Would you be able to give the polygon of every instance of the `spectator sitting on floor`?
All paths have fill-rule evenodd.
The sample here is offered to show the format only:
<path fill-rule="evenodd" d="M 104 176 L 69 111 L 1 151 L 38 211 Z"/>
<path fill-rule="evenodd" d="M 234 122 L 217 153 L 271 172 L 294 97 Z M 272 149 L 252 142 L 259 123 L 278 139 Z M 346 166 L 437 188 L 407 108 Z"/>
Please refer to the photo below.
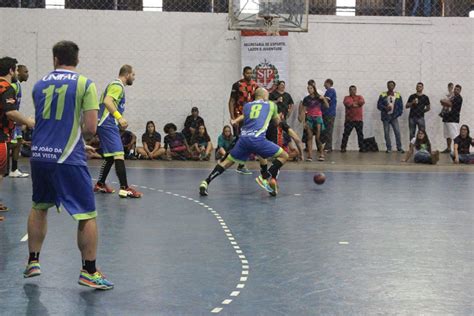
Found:
<path fill-rule="evenodd" d="M 137 159 L 135 155 L 136 145 L 136 135 L 132 132 L 123 128 L 120 127 L 120 133 L 121 139 L 124 149 L 124 153 L 125 159 L 129 159 L 133 160 Z"/>
<path fill-rule="evenodd" d="M 230 126 L 226 125 L 223 129 L 222 134 L 218 136 L 217 148 L 215 152 L 215 156 L 216 160 L 218 160 L 223 159 L 232 148 L 236 139 L 236 137 L 232 135 L 232 130 Z"/>
<path fill-rule="evenodd" d="M 439 151 L 431 151 L 431 146 L 428 135 L 426 133 L 424 129 L 419 129 L 415 137 L 411 140 L 409 149 L 405 157 L 401 161 L 406 163 L 414 152 L 414 163 L 432 164 L 436 164 L 439 159 Z"/>
<path fill-rule="evenodd" d="M 199 125 L 197 132 L 195 132 L 191 140 L 191 150 L 193 157 L 197 160 L 210 160 L 210 156 L 213 149 L 213 146 L 210 138 L 207 132 L 205 125 Z"/>
<path fill-rule="evenodd" d="M 142 143 L 143 147 L 138 147 L 137 151 L 139 158 L 152 160 L 153 159 L 158 159 L 164 156 L 165 150 L 161 145 L 161 135 L 156 131 L 154 121 L 148 121 L 146 125 L 146 129 L 144 134 L 142 136 Z"/>
<path fill-rule="evenodd" d="M 277 144 L 287 152 L 289 157 L 287 161 L 295 161 L 302 160 L 303 158 L 303 153 L 293 146 L 292 141 L 292 137 L 280 127 L 278 129 L 278 142 Z"/>
<path fill-rule="evenodd" d="M 184 124 L 184 128 L 182 132 L 185 137 L 188 143 L 190 145 L 192 136 L 194 135 L 197 130 L 198 126 L 205 125 L 203 118 L 199 116 L 199 111 L 197 107 L 193 107 L 191 111 L 191 115 L 187 116 L 187 117 Z"/>
<path fill-rule="evenodd" d="M 85 146 L 87 159 L 102 159 L 103 157 L 101 156 L 100 149 L 100 142 L 99 137 L 97 134 L 89 140 L 87 141 Z"/>
<path fill-rule="evenodd" d="M 164 148 L 166 152 L 166 159 L 169 160 L 175 159 L 178 160 L 187 160 L 191 155 L 189 147 L 187 141 L 182 133 L 176 132 L 177 128 L 175 124 L 171 123 L 167 123 L 164 127 L 164 132 L 167 134 L 164 139 Z"/>
<path fill-rule="evenodd" d="M 470 154 L 470 147 L 473 146 L 474 148 L 474 140 L 470 136 L 470 131 L 468 125 L 462 125 L 460 129 L 460 133 L 454 140 L 454 149 L 452 154 L 451 152 L 451 157 L 456 164 L 461 163 L 470 164 L 474 164 L 474 154 Z"/>

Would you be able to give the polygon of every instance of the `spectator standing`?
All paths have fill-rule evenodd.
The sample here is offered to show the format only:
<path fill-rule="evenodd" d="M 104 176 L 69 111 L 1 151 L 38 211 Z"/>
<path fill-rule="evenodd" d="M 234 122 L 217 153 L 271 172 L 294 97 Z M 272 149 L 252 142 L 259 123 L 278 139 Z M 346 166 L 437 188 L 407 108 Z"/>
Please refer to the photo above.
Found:
<path fill-rule="evenodd" d="M 344 129 L 341 146 L 341 152 L 346 152 L 347 143 L 350 135 L 353 129 L 355 128 L 357 133 L 358 141 L 359 151 L 364 152 L 365 150 L 363 143 L 364 138 L 363 131 L 363 107 L 365 103 L 363 96 L 357 94 L 357 87 L 352 84 L 349 88 L 349 95 L 345 97 L 343 103 L 346 109 L 345 114 L 345 118 Z"/>
<path fill-rule="evenodd" d="M 456 164 L 460 163 L 473 164 L 474 162 L 474 154 L 470 154 L 470 147 L 473 146 L 474 148 L 474 140 L 470 136 L 470 131 L 468 125 L 462 125 L 460 129 L 460 133 L 454 140 L 454 149 L 451 157 Z"/>
<path fill-rule="evenodd" d="M 192 137 L 195 133 L 196 132 L 198 127 L 205 124 L 203 118 L 199 116 L 199 111 L 197 107 L 193 107 L 191 110 L 191 115 L 187 116 L 187 117 L 184 124 L 184 128 L 182 132 L 186 138 L 186 139 L 188 143 L 190 142 Z"/>
<path fill-rule="evenodd" d="M 332 143 L 334 123 L 336 115 L 337 97 L 336 91 L 333 87 L 333 79 L 325 79 L 324 86 L 326 90 L 324 97 L 326 98 L 329 104 L 328 108 L 322 107 L 323 120 L 325 128 L 321 138 L 322 143 L 325 143 L 325 152 L 331 152 L 333 148 L 332 147 Z"/>
<path fill-rule="evenodd" d="M 252 79 L 253 71 L 251 67 L 247 66 L 243 69 L 243 78 L 233 84 L 228 104 L 230 116 L 231 120 L 234 120 L 243 114 L 243 107 L 245 103 L 251 102 L 255 100 L 255 92 L 258 87 L 257 83 Z M 251 175 L 252 173 L 246 168 L 244 164 L 239 164 L 236 170 L 239 174 Z M 241 122 L 239 125 L 233 125 L 234 135 L 239 137 L 242 124 Z"/>
<path fill-rule="evenodd" d="M 277 89 L 271 93 L 269 98 L 270 100 L 275 102 L 278 108 L 278 112 L 283 114 L 283 119 L 286 120 L 289 116 L 290 115 L 294 105 L 294 102 L 290 94 L 285 91 L 286 85 L 285 81 L 278 81 L 277 85 Z"/>
<path fill-rule="evenodd" d="M 387 149 L 386 152 L 390 153 L 391 151 L 390 125 L 392 127 L 394 132 L 396 141 L 397 151 L 401 153 L 405 153 L 402 147 L 398 119 L 403 113 L 403 101 L 401 96 L 399 92 L 394 91 L 396 84 L 394 81 L 387 81 L 387 91 L 380 94 L 378 99 L 377 106 L 378 110 L 381 111 L 381 119 L 383 123 L 384 131 L 384 135 Z"/>
<path fill-rule="evenodd" d="M 324 162 L 324 144 L 321 143 L 320 139 L 321 131 L 324 130 L 324 125 L 322 117 L 322 107 L 329 107 L 327 99 L 318 93 L 314 80 L 309 80 L 307 88 L 309 95 L 305 97 L 300 105 L 299 112 L 299 120 L 300 122 L 304 120 L 304 124 L 307 135 L 307 160 L 308 162 L 312 161 L 312 147 L 313 136 L 315 137 L 318 153 L 319 151 L 319 160 Z"/>
<path fill-rule="evenodd" d="M 448 83 L 447 89 L 446 99 L 451 99 L 454 95 L 454 85 L 451 81 L 450 83 Z M 443 117 L 444 114 L 450 111 L 450 109 L 449 107 L 445 107 L 443 106 L 441 111 L 439 114 L 440 117 Z"/>
<path fill-rule="evenodd" d="M 416 93 L 411 95 L 408 99 L 406 106 L 407 109 L 410 108 L 409 117 L 409 135 L 411 140 L 415 137 L 416 129 L 421 130 L 426 130 L 426 126 L 424 116 L 424 114 L 430 110 L 430 102 L 429 97 L 423 94 L 424 85 L 422 82 L 418 82 L 416 86 Z"/>
<path fill-rule="evenodd" d="M 440 100 L 441 106 L 449 108 L 449 112 L 444 112 L 443 116 L 444 130 L 444 136 L 447 142 L 447 148 L 441 153 L 450 153 L 452 140 L 457 136 L 457 132 L 459 128 L 460 114 L 462 106 L 463 100 L 462 96 L 460 95 L 462 88 L 458 83 L 454 89 L 454 93 L 452 98 L 448 100 L 448 98 Z"/>

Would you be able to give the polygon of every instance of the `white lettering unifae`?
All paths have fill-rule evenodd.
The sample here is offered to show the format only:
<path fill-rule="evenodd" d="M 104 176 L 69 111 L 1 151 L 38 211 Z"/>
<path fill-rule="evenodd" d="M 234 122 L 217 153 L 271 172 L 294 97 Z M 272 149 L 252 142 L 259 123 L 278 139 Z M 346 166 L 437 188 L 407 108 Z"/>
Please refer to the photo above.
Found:
<path fill-rule="evenodd" d="M 54 80 L 58 81 L 67 80 L 77 80 L 78 78 L 78 74 L 72 73 L 52 73 L 42 78 L 42 81 L 47 81 Z"/>

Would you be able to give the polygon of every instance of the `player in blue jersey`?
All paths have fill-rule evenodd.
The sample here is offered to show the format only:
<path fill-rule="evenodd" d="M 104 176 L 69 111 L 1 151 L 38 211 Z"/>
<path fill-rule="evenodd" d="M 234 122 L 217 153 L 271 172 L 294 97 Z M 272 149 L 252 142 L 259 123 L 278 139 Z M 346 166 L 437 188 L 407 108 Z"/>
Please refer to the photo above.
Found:
<path fill-rule="evenodd" d="M 115 164 L 116 173 L 120 183 L 119 196 L 123 198 L 140 198 L 143 193 L 136 191 L 133 187 L 128 186 L 124 158 L 124 150 L 120 134 L 119 126 L 125 129 L 128 125 L 127 121 L 122 117 L 125 107 L 125 85 L 132 85 L 135 78 L 135 73 L 133 69 L 130 65 L 123 65 L 119 72 L 119 78 L 109 83 L 104 92 L 101 99 L 99 114 L 99 121 L 97 130 L 103 155 L 105 159 L 101 167 L 98 181 L 94 187 L 94 192 L 111 193 L 115 193 L 114 189 L 106 185 L 106 179 L 114 162 Z"/>
<path fill-rule="evenodd" d="M 79 284 L 97 289 L 106 290 L 113 288 L 113 284 L 104 277 L 96 268 L 96 257 L 98 237 L 95 202 L 91 184 L 91 177 L 87 168 L 84 138 L 91 138 L 96 132 L 99 106 L 96 87 L 92 81 L 76 72 L 79 48 L 74 42 L 62 41 L 53 46 L 54 71 L 46 75 L 35 84 L 33 91 L 36 124 L 32 140 L 31 174 L 33 185 L 33 206 L 28 219 L 28 235 L 29 259 L 24 274 L 25 278 L 41 274 L 39 259 L 40 251 L 47 232 L 47 210 L 52 207 L 62 205 L 72 217 L 78 221 L 77 243 L 82 257 L 82 268 L 79 278 Z"/>
<path fill-rule="evenodd" d="M 25 178 L 29 176 L 29 174 L 25 173 L 18 169 L 18 161 L 21 147 L 23 139 L 22 134 L 22 124 L 16 124 L 14 134 L 10 142 L 9 147 L 9 152 L 11 160 L 11 170 L 8 176 L 12 178 Z M 29 77 L 29 73 L 28 68 L 24 65 L 17 65 L 17 81 L 12 83 L 12 87 L 15 88 L 18 108 L 19 110 L 20 108 L 22 96 L 22 90 L 21 83 L 27 81 Z"/>
<path fill-rule="evenodd" d="M 226 159 L 218 164 L 205 180 L 202 181 L 199 188 L 200 195 L 204 196 L 208 195 L 208 187 L 211 181 L 222 173 L 236 162 L 242 164 L 247 160 L 250 154 L 254 153 L 259 156 L 261 171 L 261 175 L 255 179 L 258 184 L 273 196 L 276 196 L 278 192 L 278 185 L 276 179 L 280 169 L 288 159 L 288 154 L 280 147 L 274 143 L 266 139 L 266 132 L 270 123 L 279 124 L 280 120 L 276 104 L 268 100 L 268 91 L 262 88 L 258 88 L 255 93 L 255 101 L 246 103 L 243 108 L 243 114 L 230 122 L 233 125 L 243 122 L 240 138 Z M 267 163 L 266 158 L 274 157 L 271 168 L 267 169 Z"/>

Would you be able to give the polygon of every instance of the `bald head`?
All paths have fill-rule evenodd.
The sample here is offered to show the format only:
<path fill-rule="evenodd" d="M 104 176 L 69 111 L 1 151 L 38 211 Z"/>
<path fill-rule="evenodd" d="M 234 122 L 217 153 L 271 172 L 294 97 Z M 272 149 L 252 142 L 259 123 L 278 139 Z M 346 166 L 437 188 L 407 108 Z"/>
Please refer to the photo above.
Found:
<path fill-rule="evenodd" d="M 257 88 L 255 92 L 255 100 L 268 100 L 269 95 L 268 91 L 264 88 Z"/>

